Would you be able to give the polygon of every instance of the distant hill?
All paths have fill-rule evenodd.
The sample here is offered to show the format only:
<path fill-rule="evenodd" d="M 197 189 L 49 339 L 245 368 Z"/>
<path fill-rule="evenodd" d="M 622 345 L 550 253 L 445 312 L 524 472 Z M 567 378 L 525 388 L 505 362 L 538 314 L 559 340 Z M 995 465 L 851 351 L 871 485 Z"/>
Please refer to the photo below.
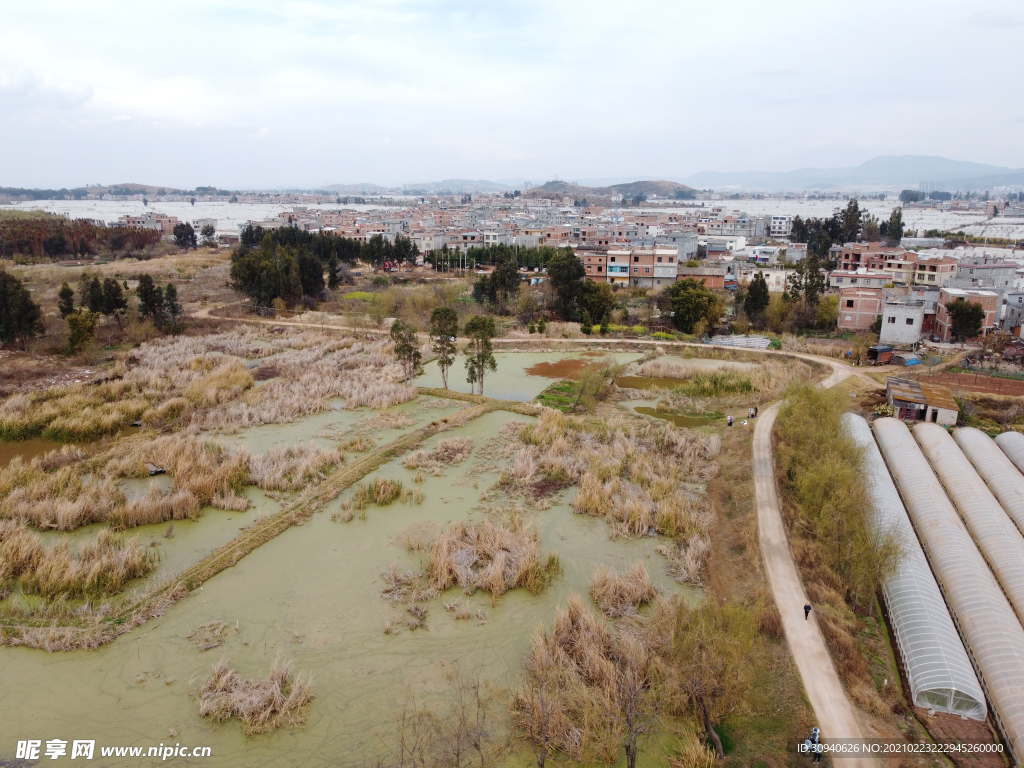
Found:
<path fill-rule="evenodd" d="M 940 189 L 951 191 L 979 190 L 1004 185 L 1024 184 L 1024 170 L 956 160 L 935 156 L 902 155 L 875 157 L 858 166 L 826 169 L 808 168 L 785 172 L 703 172 L 687 178 L 687 183 L 697 188 L 758 190 L 763 191 L 799 191 L 816 189 L 825 190 L 847 187 L 916 188 L 921 182 L 935 182 Z"/>
<path fill-rule="evenodd" d="M 527 196 L 536 198 L 569 196 L 575 198 L 586 197 L 603 198 L 617 194 L 626 197 L 635 197 L 642 194 L 649 198 L 655 195 L 660 198 L 671 198 L 679 196 L 689 196 L 694 192 L 693 188 L 676 182 L 660 180 L 642 180 L 601 187 L 589 187 L 562 181 L 550 181 L 526 192 Z"/>

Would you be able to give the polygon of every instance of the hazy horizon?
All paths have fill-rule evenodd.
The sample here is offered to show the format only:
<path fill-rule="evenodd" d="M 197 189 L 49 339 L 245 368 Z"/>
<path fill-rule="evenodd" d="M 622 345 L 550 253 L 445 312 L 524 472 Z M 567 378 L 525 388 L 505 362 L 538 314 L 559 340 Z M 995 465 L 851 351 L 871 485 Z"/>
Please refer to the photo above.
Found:
<path fill-rule="evenodd" d="M 1024 30 L 1024 10 L 1011 1 L 989 3 L 983 11 L 958 3 L 912 1 L 899 4 L 861 3 L 857 13 L 809 2 L 709 6 L 694 3 L 556 4 L 527 1 L 508 8 L 463 3 L 177 3 L 172 10 L 124 3 L 43 2 L 9 6 L 0 33 L 0 137 L 7 149 L 0 164 L 0 186 L 55 188 L 133 182 L 189 188 L 206 184 L 226 188 L 306 188 L 363 182 L 391 186 L 448 179 L 682 179 L 701 172 L 785 171 L 856 166 L 878 155 L 934 155 L 1012 168 L 1024 167 L 1024 104 L 1006 95 L 1019 55 L 1014 44 Z M 971 104 L 985 105 L 978 118 L 970 115 Z"/>

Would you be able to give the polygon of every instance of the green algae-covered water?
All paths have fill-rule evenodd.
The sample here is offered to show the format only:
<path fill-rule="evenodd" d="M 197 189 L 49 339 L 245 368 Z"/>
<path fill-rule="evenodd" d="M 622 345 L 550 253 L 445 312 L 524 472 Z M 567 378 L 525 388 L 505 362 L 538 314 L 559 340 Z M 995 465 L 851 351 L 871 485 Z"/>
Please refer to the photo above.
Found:
<path fill-rule="evenodd" d="M 403 615 L 381 598 L 381 573 L 394 561 L 402 568 L 419 569 L 421 555 L 396 547 L 391 540 L 410 523 L 433 521 L 445 526 L 461 519 L 483 520 L 490 513 L 480 495 L 494 484 L 501 462 L 479 456 L 484 445 L 507 421 L 529 418 L 498 411 L 428 440 L 425 449 L 450 436 L 472 437 L 476 448 L 466 462 L 423 480 L 424 503 L 367 507 L 366 520 L 331 522 L 347 493 L 299 527 L 291 528 L 213 578 L 166 613 L 97 651 L 56 654 L 21 648 L 0 647 L 0 762 L 13 757 L 18 739 L 96 739 L 98 746 L 177 744 L 211 746 L 213 758 L 194 762 L 222 766 L 323 766 L 367 764 L 380 753 L 394 713 L 409 691 L 428 701 L 444 694 L 446 668 L 479 671 L 498 686 L 514 686 L 535 625 L 550 626 L 555 610 L 573 591 L 586 595 L 592 570 L 601 563 L 620 568 L 643 559 L 657 587 L 698 597 L 698 591 L 678 586 L 665 573 L 665 561 L 654 551 L 659 539 L 611 540 L 605 523 L 571 513 L 572 488 L 547 511 L 526 511 L 524 519 L 537 528 L 542 552 L 557 551 L 566 572 L 540 597 L 518 589 L 495 601 L 480 591 L 469 600 L 474 619 L 458 622 L 441 604 L 464 595 L 456 589 L 428 603 L 427 629 L 385 635 L 384 624 Z M 314 673 L 316 699 L 308 710 L 306 727 L 246 739 L 235 719 L 220 725 L 197 717 L 198 703 L 187 694 L 222 657 L 246 677 L 265 674 L 277 653 L 293 660 L 296 671 Z M 259 513 L 211 512 L 191 526 L 176 523 L 176 539 L 164 543 L 161 570 L 182 567 Z M 201 653 L 186 635 L 211 619 L 225 621 L 232 631 L 223 646 Z M 397 458 L 370 475 L 396 478 L 411 487 L 414 475 Z M 96 757 L 95 765 L 130 764 Z M 160 532 L 139 529 L 140 539 Z M 131 765 L 156 764 L 143 758 Z M 198 538 L 206 530 L 209 542 Z"/>
<path fill-rule="evenodd" d="M 640 355 L 635 353 L 586 351 L 582 352 L 499 352 L 494 354 L 498 371 L 486 373 L 484 395 L 492 398 L 525 401 L 532 400 L 551 384 L 554 379 L 560 378 L 564 375 L 553 365 L 563 361 L 578 360 L 589 365 L 605 361 L 609 363 L 624 364 L 638 359 Z M 465 358 L 459 355 L 449 371 L 449 388 L 456 392 L 471 393 L 471 386 L 466 380 Z M 441 374 L 434 361 L 424 366 L 424 372 L 414 381 L 418 386 L 440 388 L 442 384 Z M 552 375 L 541 368 L 538 375 L 529 373 L 529 369 L 552 364 Z"/>

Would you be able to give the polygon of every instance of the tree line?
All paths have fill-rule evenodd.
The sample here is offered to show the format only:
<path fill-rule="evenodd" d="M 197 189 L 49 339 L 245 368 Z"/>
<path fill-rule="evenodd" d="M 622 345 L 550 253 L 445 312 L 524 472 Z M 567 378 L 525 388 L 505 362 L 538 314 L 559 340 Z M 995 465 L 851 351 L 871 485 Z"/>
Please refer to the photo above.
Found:
<path fill-rule="evenodd" d="M 140 250 L 159 241 L 162 235 L 159 231 L 133 227 L 112 227 L 100 226 L 83 219 L 68 220 L 61 217 L 23 218 L 0 219 L 0 258 L 14 258 L 18 256 L 29 258 L 45 257 L 55 259 L 65 256 L 91 257 L 103 250 L 115 252 Z"/>

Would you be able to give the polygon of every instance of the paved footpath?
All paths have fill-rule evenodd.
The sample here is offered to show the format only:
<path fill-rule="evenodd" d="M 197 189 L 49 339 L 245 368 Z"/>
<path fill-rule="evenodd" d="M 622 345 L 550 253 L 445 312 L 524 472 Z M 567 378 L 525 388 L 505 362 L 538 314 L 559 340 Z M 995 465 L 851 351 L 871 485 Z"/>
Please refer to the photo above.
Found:
<path fill-rule="evenodd" d="M 862 738 L 863 734 L 842 685 L 812 612 L 809 621 L 804 618 L 803 607 L 808 601 L 789 547 L 777 491 L 772 446 L 772 431 L 781 403 L 775 403 L 758 416 L 753 439 L 753 461 L 760 545 L 770 585 L 781 616 L 787 641 L 824 738 Z M 844 366 L 834 365 L 833 373 L 822 385 L 829 388 L 854 372 Z M 877 765 L 872 758 L 851 758 L 842 759 L 844 768 L 866 768 Z"/>

